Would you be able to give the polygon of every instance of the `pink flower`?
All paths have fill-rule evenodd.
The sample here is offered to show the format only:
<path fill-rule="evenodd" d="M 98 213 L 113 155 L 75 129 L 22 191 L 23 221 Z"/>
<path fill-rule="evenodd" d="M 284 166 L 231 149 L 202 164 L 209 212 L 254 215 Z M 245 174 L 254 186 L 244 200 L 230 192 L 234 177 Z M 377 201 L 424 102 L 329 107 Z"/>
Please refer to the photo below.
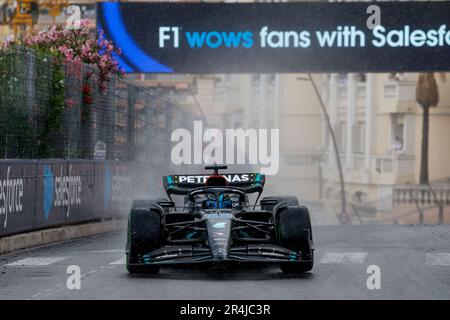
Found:
<path fill-rule="evenodd" d="M 89 20 L 87 19 L 81 19 L 80 23 L 80 27 L 81 29 L 85 29 L 87 28 L 89 24 Z"/>
<path fill-rule="evenodd" d="M 3 41 L 2 42 L 0 46 L 1 51 L 2 50 L 5 50 L 11 47 L 14 43 L 14 36 L 10 36 L 8 37 Z"/>
<path fill-rule="evenodd" d="M 69 98 L 68 97 L 65 101 L 65 102 L 67 106 L 67 107 L 71 108 L 76 105 L 76 103 L 75 99 Z"/>
<path fill-rule="evenodd" d="M 98 85 L 100 89 L 105 89 L 107 80 L 108 82 L 114 74 L 122 75 L 124 71 L 118 67 L 118 63 L 113 56 L 113 53 L 120 55 L 122 50 L 115 48 L 111 41 L 104 39 L 102 30 L 100 31 L 98 39 L 92 38 L 88 29 L 89 22 L 87 19 L 83 19 L 80 24 L 80 29 L 65 29 L 62 25 L 54 26 L 45 31 L 39 32 L 31 32 L 23 36 L 17 43 L 20 44 L 47 52 L 57 56 L 65 61 L 68 70 L 72 70 L 75 75 L 81 72 L 81 63 L 86 63 L 98 67 Z M 17 42 L 12 39 L 8 39 L 0 43 L 0 50 L 6 50 Z"/>

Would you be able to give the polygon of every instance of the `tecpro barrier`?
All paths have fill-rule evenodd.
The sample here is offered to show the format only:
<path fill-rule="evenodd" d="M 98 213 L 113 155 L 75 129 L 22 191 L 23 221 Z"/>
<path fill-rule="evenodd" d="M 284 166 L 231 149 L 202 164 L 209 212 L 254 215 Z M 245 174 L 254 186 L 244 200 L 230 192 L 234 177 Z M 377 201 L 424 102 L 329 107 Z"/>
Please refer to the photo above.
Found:
<path fill-rule="evenodd" d="M 0 237 L 5 235 L 68 224 L 97 220 L 104 218 L 125 216 L 131 205 L 132 198 L 148 198 L 151 194 L 155 194 L 161 184 L 161 177 L 156 176 L 148 167 L 142 165 L 115 161 L 64 160 L 0 160 Z"/>

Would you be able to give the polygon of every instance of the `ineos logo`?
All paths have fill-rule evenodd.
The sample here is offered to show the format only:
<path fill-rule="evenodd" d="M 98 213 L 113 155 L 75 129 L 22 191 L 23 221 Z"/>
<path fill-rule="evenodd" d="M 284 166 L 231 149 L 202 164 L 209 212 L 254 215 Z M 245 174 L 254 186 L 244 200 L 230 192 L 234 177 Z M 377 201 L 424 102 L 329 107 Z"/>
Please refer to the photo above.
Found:
<path fill-rule="evenodd" d="M 23 182 L 23 178 L 9 179 L 11 169 L 9 165 L 7 171 L 6 179 L 0 180 L 0 215 L 5 215 L 3 226 L 6 230 L 8 219 L 8 215 L 17 212 L 21 212 L 23 207 L 22 206 L 23 191 L 24 189 Z"/>

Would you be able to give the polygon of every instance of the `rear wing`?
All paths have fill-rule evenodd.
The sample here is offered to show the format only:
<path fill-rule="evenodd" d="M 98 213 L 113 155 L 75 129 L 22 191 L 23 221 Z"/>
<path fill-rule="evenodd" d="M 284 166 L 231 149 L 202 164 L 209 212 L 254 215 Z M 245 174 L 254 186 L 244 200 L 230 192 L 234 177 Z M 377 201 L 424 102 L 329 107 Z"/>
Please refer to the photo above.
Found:
<path fill-rule="evenodd" d="M 167 194 L 170 196 L 171 194 L 180 195 L 184 195 L 188 193 L 192 190 L 199 187 L 206 187 L 206 179 L 212 175 L 208 174 L 199 174 L 197 175 L 171 175 L 163 177 L 163 184 Z M 227 180 L 229 186 L 238 188 L 247 193 L 262 192 L 265 182 L 265 175 L 258 173 L 226 173 L 224 174 L 219 174 Z"/>

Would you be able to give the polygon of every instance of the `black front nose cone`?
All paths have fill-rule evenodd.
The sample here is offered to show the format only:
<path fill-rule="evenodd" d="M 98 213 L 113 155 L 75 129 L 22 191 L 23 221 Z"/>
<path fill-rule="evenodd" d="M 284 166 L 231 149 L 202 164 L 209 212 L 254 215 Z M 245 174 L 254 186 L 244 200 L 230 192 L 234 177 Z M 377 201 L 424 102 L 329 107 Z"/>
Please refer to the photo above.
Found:
<path fill-rule="evenodd" d="M 212 255 L 214 260 L 225 260 L 228 256 L 228 245 L 230 237 L 231 221 L 232 215 L 230 214 L 220 213 L 222 214 L 208 214 L 206 218 L 209 238 L 209 242 Z"/>

